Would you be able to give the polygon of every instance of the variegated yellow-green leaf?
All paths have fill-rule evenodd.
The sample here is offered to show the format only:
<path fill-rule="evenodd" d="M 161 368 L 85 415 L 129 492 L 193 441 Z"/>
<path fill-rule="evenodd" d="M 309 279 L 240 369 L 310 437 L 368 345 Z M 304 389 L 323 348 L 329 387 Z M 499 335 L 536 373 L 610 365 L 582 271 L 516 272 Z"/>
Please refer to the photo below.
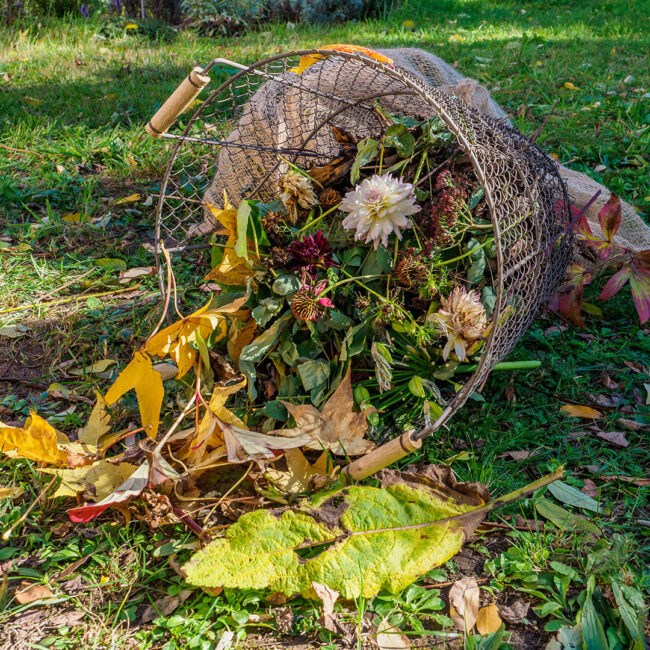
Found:
<path fill-rule="evenodd" d="M 484 516 L 481 512 L 458 519 L 448 519 L 481 508 L 488 497 L 479 484 L 456 484 L 448 468 L 440 468 L 435 476 L 407 475 L 397 472 L 385 472 L 383 488 L 354 486 L 346 488 L 324 499 L 315 497 L 298 508 L 273 511 L 263 510 L 244 515 L 228 531 L 225 537 L 217 539 L 196 554 L 184 567 L 189 583 L 203 587 L 266 588 L 288 594 L 311 594 L 312 582 L 324 584 L 340 593 L 343 598 L 372 597 L 381 591 L 396 593 L 423 574 L 446 561 L 459 551 L 463 542 Z M 311 551 L 305 558 L 304 551 Z"/>

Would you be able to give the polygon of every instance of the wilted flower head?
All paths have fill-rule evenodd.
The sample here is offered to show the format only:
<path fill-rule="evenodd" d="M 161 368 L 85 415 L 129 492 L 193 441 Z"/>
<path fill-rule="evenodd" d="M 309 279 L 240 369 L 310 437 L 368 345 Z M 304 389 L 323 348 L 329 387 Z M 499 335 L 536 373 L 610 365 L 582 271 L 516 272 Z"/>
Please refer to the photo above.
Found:
<path fill-rule="evenodd" d="M 447 342 L 442 353 L 443 359 L 446 360 L 453 349 L 460 360 L 464 360 L 469 347 L 482 336 L 487 327 L 487 317 L 486 312 L 477 292 L 473 290 L 467 292 L 464 287 L 460 286 L 454 288 L 448 298 L 441 298 L 441 309 L 432 316 L 432 320 L 447 338 Z"/>
<path fill-rule="evenodd" d="M 325 297 L 318 297 L 324 292 L 328 280 L 324 280 L 315 285 L 304 284 L 294 295 L 290 303 L 291 310 L 296 319 L 303 321 L 311 320 L 315 321 L 322 315 L 323 311 L 322 307 L 332 307 L 334 306 L 330 299 Z"/>
<path fill-rule="evenodd" d="M 289 247 L 288 251 L 291 257 L 290 269 L 304 269 L 313 276 L 318 269 L 326 269 L 334 265 L 331 249 L 329 245 L 328 240 L 323 234 L 320 229 L 315 235 L 306 235 L 300 240 L 294 241 Z"/>
<path fill-rule="evenodd" d="M 356 229 L 355 240 L 365 239 L 365 243 L 373 242 L 376 249 L 381 241 L 384 246 L 388 246 L 388 236 L 394 231 L 398 238 L 402 238 L 400 228 L 409 228 L 413 225 L 407 216 L 419 212 L 420 208 L 416 203 L 412 185 L 400 181 L 387 172 L 382 176 L 376 175 L 363 181 L 353 190 L 348 192 L 341 203 L 340 210 L 349 213 L 342 223 L 345 229 Z"/>
<path fill-rule="evenodd" d="M 281 192 L 280 197 L 288 213 L 289 222 L 294 223 L 298 220 L 298 208 L 309 209 L 318 203 L 318 201 L 313 189 L 310 179 L 296 172 L 290 171 L 280 179 L 278 186 Z"/>

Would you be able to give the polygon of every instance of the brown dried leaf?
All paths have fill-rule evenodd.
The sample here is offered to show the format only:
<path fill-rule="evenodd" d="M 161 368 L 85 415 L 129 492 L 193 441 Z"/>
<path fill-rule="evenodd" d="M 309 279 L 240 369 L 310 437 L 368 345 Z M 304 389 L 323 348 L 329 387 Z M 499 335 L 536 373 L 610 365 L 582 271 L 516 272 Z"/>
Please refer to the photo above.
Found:
<path fill-rule="evenodd" d="M 31 583 L 27 581 L 22 581 L 18 590 L 15 592 L 15 597 L 19 604 L 26 604 L 34 602 L 38 600 L 52 597 L 54 594 L 49 588 L 44 585 L 36 583 Z"/>
<path fill-rule="evenodd" d="M 509 451 L 499 454 L 499 458 L 509 458 L 513 460 L 524 460 L 539 453 L 538 450 L 512 450 L 514 451 Z"/>
<path fill-rule="evenodd" d="M 340 594 L 335 590 L 323 584 L 312 582 L 312 587 L 317 596 L 323 602 L 323 611 L 320 622 L 326 629 L 332 632 L 339 632 L 337 616 L 334 612 L 334 605 Z"/>
<path fill-rule="evenodd" d="M 141 624 L 148 623 L 160 616 L 169 616 L 192 594 L 192 590 L 186 589 L 173 596 L 166 596 L 147 606 L 143 612 L 140 621 Z"/>
<path fill-rule="evenodd" d="M 630 431 L 635 431 L 633 432 L 639 431 L 647 427 L 648 425 L 632 420 L 621 418 L 620 417 L 617 421 L 622 427 Z"/>
<path fill-rule="evenodd" d="M 596 484 L 590 479 L 584 479 L 584 485 L 581 489 L 582 493 L 592 498 L 596 498 L 599 494 L 599 490 Z"/>
<path fill-rule="evenodd" d="M 476 623 L 479 609 L 479 588 L 475 578 L 471 577 L 466 577 L 455 582 L 450 589 L 449 593 L 450 611 L 450 615 L 456 626 L 460 630 L 469 633 L 473 628 Z"/>
<path fill-rule="evenodd" d="M 384 618 L 377 627 L 377 632 L 375 640 L 380 650 L 405 650 L 411 648 L 411 644 L 406 635 L 402 634 L 399 629 L 394 626 L 389 622 L 388 618 Z"/>
<path fill-rule="evenodd" d="M 512 624 L 516 624 L 526 617 L 530 608 L 530 603 L 517 598 L 510 606 L 503 606 L 499 608 L 500 615 L 505 622 Z"/>
<path fill-rule="evenodd" d="M 367 416 L 377 411 L 370 405 L 360 412 L 354 412 L 354 400 L 351 385 L 351 371 L 349 370 L 339 386 L 320 411 L 310 404 L 294 405 L 288 402 L 282 402 L 296 421 L 296 428 L 272 431 L 270 435 L 282 435 L 291 437 L 299 435 L 309 435 L 314 440 L 305 446 L 311 449 L 320 450 L 324 448 L 336 454 L 354 456 L 365 454 L 374 447 L 374 443 L 363 438 L 368 428 Z"/>
<path fill-rule="evenodd" d="M 292 608 L 288 606 L 285 606 L 274 609 L 274 615 L 277 631 L 281 634 L 290 634 L 292 630 L 293 619 L 294 617 Z"/>
<path fill-rule="evenodd" d="M 629 443 L 624 432 L 605 432 L 599 431 L 596 436 L 616 446 L 624 448 L 628 447 Z"/>
<path fill-rule="evenodd" d="M 600 377 L 600 382 L 603 387 L 609 390 L 617 390 L 619 387 L 618 383 L 611 379 L 606 373 L 602 373 Z"/>
<path fill-rule="evenodd" d="M 497 631 L 501 627 L 502 623 L 498 608 L 496 604 L 491 604 L 480 609 L 477 616 L 476 623 L 477 631 L 482 635 L 491 634 Z"/>

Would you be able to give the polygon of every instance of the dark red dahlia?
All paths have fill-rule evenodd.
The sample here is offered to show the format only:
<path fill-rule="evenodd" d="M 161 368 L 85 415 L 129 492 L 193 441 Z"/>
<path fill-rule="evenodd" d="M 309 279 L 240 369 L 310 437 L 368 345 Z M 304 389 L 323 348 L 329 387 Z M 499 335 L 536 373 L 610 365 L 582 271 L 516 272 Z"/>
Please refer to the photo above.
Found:
<path fill-rule="evenodd" d="M 327 239 L 320 230 L 314 235 L 306 235 L 300 240 L 295 241 L 290 245 L 288 250 L 291 258 L 289 268 L 294 269 L 303 269 L 313 277 L 318 270 L 324 270 L 334 265 L 333 255 Z"/>

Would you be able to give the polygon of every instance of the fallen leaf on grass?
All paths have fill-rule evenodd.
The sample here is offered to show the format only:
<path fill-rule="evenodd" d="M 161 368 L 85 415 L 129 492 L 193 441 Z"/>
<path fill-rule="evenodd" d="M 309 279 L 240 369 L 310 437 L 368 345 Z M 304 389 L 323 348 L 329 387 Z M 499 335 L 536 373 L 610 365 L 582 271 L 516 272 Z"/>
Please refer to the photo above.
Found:
<path fill-rule="evenodd" d="M 643 423 L 632 420 L 621 418 L 620 417 L 617 421 L 622 427 L 630 431 L 636 432 L 644 429 L 648 427 L 648 425 Z"/>
<path fill-rule="evenodd" d="M 339 631 L 337 617 L 334 611 L 334 606 L 340 595 L 337 591 L 323 584 L 316 582 L 312 582 L 312 587 L 317 596 L 321 601 L 323 605 L 322 617 L 318 620 L 324 628 L 335 633 Z"/>
<path fill-rule="evenodd" d="M 629 443 L 624 432 L 605 432 L 599 431 L 596 436 L 616 446 L 624 448 L 628 447 Z"/>
<path fill-rule="evenodd" d="M 64 447 L 70 443 L 65 435 L 57 431 L 45 420 L 32 411 L 23 428 L 0 426 L 0 451 L 10 456 L 16 456 L 59 466 L 74 466 L 82 463 L 84 458 Z"/>
<path fill-rule="evenodd" d="M 99 374 L 104 372 L 116 363 L 116 361 L 111 359 L 103 359 L 95 362 L 89 366 L 87 366 L 84 368 L 77 368 L 69 370 L 69 374 L 76 376 L 81 376 L 85 374 Z"/>
<path fill-rule="evenodd" d="M 612 481 L 619 480 L 633 484 L 639 487 L 643 487 L 650 486 L 650 478 L 646 478 L 638 477 L 638 478 L 621 475 L 601 475 L 600 478 L 605 481 Z"/>
<path fill-rule="evenodd" d="M 589 419 L 596 419 L 602 416 L 601 412 L 588 406 L 569 404 L 565 404 L 560 409 L 561 412 L 568 416 L 573 417 Z"/>
<path fill-rule="evenodd" d="M 110 432 L 110 415 L 106 410 L 106 402 L 100 393 L 96 391 L 96 403 L 92 410 L 85 427 L 79 430 L 78 437 L 79 442 L 87 445 L 91 448 L 98 449 L 100 439 Z"/>
<path fill-rule="evenodd" d="M 530 609 L 530 602 L 526 602 L 520 599 L 516 599 L 510 606 L 503 606 L 499 608 L 499 612 L 502 619 L 508 623 L 513 624 L 520 623 L 527 615 Z"/>
<path fill-rule="evenodd" d="M 26 335 L 31 329 L 26 326 L 17 324 L 15 325 L 9 325 L 0 327 L 0 336 L 4 336 L 13 339 L 21 337 Z"/>
<path fill-rule="evenodd" d="M 143 352 L 162 358 L 169 355 L 178 368 L 177 379 L 181 378 L 195 365 L 199 353 L 195 346 L 199 340 L 205 341 L 217 328 L 220 332 L 213 338 L 215 342 L 224 338 L 227 334 L 225 314 L 234 314 L 242 308 L 247 298 L 243 296 L 226 305 L 210 310 L 210 302 L 189 316 L 171 325 L 153 336 L 143 347 Z"/>
<path fill-rule="evenodd" d="M 325 584 L 346 599 L 362 596 L 369 598 L 381 591 L 396 593 L 433 568 L 445 562 L 459 551 L 463 542 L 483 519 L 486 511 L 472 512 L 485 504 L 485 489 L 477 484 L 457 484 L 449 467 L 437 468 L 438 476 L 451 479 L 448 485 L 425 474 L 413 474 L 384 470 L 379 477 L 385 487 L 354 486 L 312 497 L 297 506 L 247 513 L 227 530 L 225 536 L 214 540 L 191 558 L 184 568 L 188 583 L 203 587 L 265 588 L 291 595 L 298 593 L 308 596 L 313 593 L 312 581 Z M 303 546 L 309 548 L 322 545 L 320 553 L 304 559 L 295 551 Z M 438 525 L 436 521 L 463 514 L 469 514 Z"/>
<path fill-rule="evenodd" d="M 144 610 L 140 618 L 140 624 L 149 623 L 159 616 L 169 616 L 192 594 L 192 590 L 185 589 L 173 596 L 166 596 L 147 606 Z"/>
<path fill-rule="evenodd" d="M 280 607 L 273 610 L 276 627 L 279 634 L 291 634 L 294 616 L 292 608 L 288 606 Z"/>
<path fill-rule="evenodd" d="M 14 486 L 12 487 L 0 487 L 0 499 L 9 498 L 13 499 L 21 495 L 24 491 L 22 487 L 18 486 Z"/>
<path fill-rule="evenodd" d="M 296 494 L 309 492 L 320 479 L 319 488 L 324 486 L 337 468 L 329 460 L 324 452 L 312 466 L 299 448 L 285 450 L 284 454 L 287 465 L 287 470 L 283 471 L 273 468 L 266 471 L 265 477 L 273 483 L 278 489 L 287 494 Z"/>
<path fill-rule="evenodd" d="M 590 479 L 585 479 L 583 487 L 581 489 L 582 492 L 589 497 L 594 498 L 598 496 L 599 492 L 597 485 Z"/>
<path fill-rule="evenodd" d="M 310 404 L 294 405 L 285 401 L 281 401 L 296 421 L 296 428 L 272 431 L 271 435 L 295 436 L 302 434 L 308 434 L 313 441 L 305 446 L 310 449 L 329 450 L 336 454 L 354 456 L 365 454 L 375 446 L 373 442 L 363 438 L 368 428 L 367 416 L 377 411 L 370 405 L 360 412 L 354 412 L 354 400 L 351 385 L 351 373 L 349 369 L 339 386 L 320 411 Z"/>
<path fill-rule="evenodd" d="M 502 625 L 502 620 L 499 614 L 499 610 L 496 604 L 491 604 L 480 609 L 476 619 L 476 628 L 480 635 L 492 634 L 497 631 Z"/>
<path fill-rule="evenodd" d="M 551 522 L 561 530 L 570 530 L 582 532 L 599 537 L 603 533 L 598 526 L 588 519 L 574 514 L 549 500 L 543 497 L 535 500 L 535 508 L 540 515 Z"/>
<path fill-rule="evenodd" d="M 73 497 L 80 493 L 84 493 L 95 501 L 100 501 L 110 495 L 134 473 L 137 467 L 129 463 L 113 463 L 108 460 L 99 460 L 93 464 L 71 469 L 41 469 L 42 472 L 56 475 L 62 479 L 61 483 L 51 498 L 62 497 Z"/>
<path fill-rule="evenodd" d="M 149 463 L 145 462 L 140 466 L 112 493 L 102 500 L 97 503 L 89 504 L 70 509 L 67 512 L 72 522 L 87 522 L 102 513 L 112 505 L 120 503 L 127 500 L 131 497 L 140 494 L 148 484 L 150 467 Z"/>
<path fill-rule="evenodd" d="M 377 627 L 377 632 L 375 637 L 375 641 L 380 650 L 406 650 L 412 647 L 410 642 L 407 636 L 389 622 L 388 618 L 384 618 Z"/>
<path fill-rule="evenodd" d="M 120 205 L 135 202 L 141 200 L 141 196 L 139 193 L 136 193 L 132 194 L 122 198 L 115 201 L 115 205 Z"/>
<path fill-rule="evenodd" d="M 50 589 L 44 585 L 35 583 L 31 583 L 27 581 L 22 581 L 15 595 L 16 600 L 21 604 L 28 604 L 42 599 L 51 598 L 54 594 Z"/>
<path fill-rule="evenodd" d="M 586 495 L 576 488 L 558 480 L 548 486 L 548 488 L 552 495 L 562 503 L 589 510 L 598 513 L 602 512 L 602 509 L 598 502 Z"/>
<path fill-rule="evenodd" d="M 156 268 L 148 266 L 149 267 L 136 267 L 122 271 L 120 272 L 118 280 L 120 284 L 126 284 L 131 281 L 138 278 L 143 277 L 148 277 L 154 275 Z"/>
<path fill-rule="evenodd" d="M 164 395 L 164 389 L 161 375 L 153 369 L 151 357 L 147 353 L 140 351 L 136 351 L 132 360 L 123 370 L 109 389 L 104 397 L 106 405 L 111 406 L 127 392 L 132 389 L 136 391 L 141 418 L 142 426 L 147 427 L 147 435 L 154 439 L 157 434 L 160 418 L 160 412 Z"/>
<path fill-rule="evenodd" d="M 499 458 L 510 458 L 513 460 L 524 460 L 536 455 L 539 453 L 539 450 L 515 450 L 511 451 L 508 451 L 498 455 Z"/>
<path fill-rule="evenodd" d="M 480 592 L 475 578 L 471 577 L 466 577 L 455 582 L 450 589 L 449 593 L 450 611 L 450 616 L 458 630 L 468 633 L 471 631 L 476 623 L 479 609 L 479 598 Z"/>

